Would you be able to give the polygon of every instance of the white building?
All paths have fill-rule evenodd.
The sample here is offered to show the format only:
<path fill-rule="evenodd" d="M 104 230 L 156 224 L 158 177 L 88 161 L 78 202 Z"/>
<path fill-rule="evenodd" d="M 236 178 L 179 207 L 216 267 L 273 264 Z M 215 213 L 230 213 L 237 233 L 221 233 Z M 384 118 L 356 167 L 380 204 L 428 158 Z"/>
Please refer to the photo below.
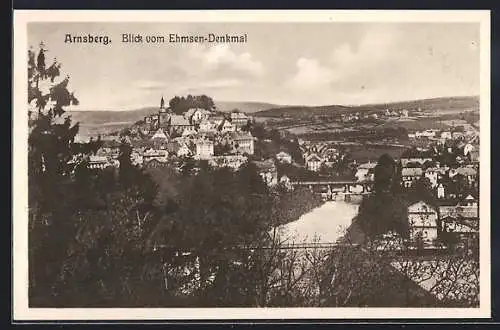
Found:
<path fill-rule="evenodd" d="M 439 184 L 437 188 L 437 198 L 441 199 L 445 198 L 445 189 L 442 184 Z"/>
<path fill-rule="evenodd" d="M 245 113 L 233 111 L 230 115 L 231 121 L 236 127 L 240 128 L 244 126 L 249 122 L 249 118 Z"/>
<path fill-rule="evenodd" d="M 184 137 L 196 135 L 197 133 L 196 129 L 192 126 L 187 126 L 182 133 L 183 138 Z"/>
<path fill-rule="evenodd" d="M 189 121 L 193 124 L 198 124 L 202 121 L 208 119 L 211 114 L 211 112 L 205 109 L 199 108 L 193 108 L 188 110 L 185 114 L 186 119 L 191 120 Z"/>
<path fill-rule="evenodd" d="M 168 152 L 165 150 L 146 149 L 142 155 L 143 163 L 146 163 L 154 159 L 159 161 L 162 162 L 166 162 L 168 159 Z"/>
<path fill-rule="evenodd" d="M 214 145 L 213 141 L 207 140 L 201 140 L 203 141 L 199 141 L 196 145 L 196 156 L 200 159 L 210 159 L 214 154 Z"/>
<path fill-rule="evenodd" d="M 107 157 L 103 156 L 92 155 L 89 157 L 88 168 L 93 169 L 103 169 L 109 166 L 110 166 L 110 164 Z"/>
<path fill-rule="evenodd" d="M 252 155 L 254 154 L 254 138 L 251 134 L 250 132 L 244 132 L 246 133 L 238 132 L 233 134 L 232 135 L 231 137 L 233 142 L 237 148 L 236 148 L 240 153 Z"/>
<path fill-rule="evenodd" d="M 410 239 L 416 239 L 419 237 L 421 237 L 425 243 L 431 243 L 438 238 L 438 213 L 436 209 L 428 204 L 422 201 L 409 205 L 408 210 L 408 218 L 410 230 Z"/>
<path fill-rule="evenodd" d="M 227 120 L 225 120 L 222 126 L 221 131 L 223 133 L 235 132 L 236 130 L 236 126 L 229 121 Z"/>
<path fill-rule="evenodd" d="M 317 172 L 318 171 L 320 170 L 323 163 L 323 161 L 317 154 L 313 153 L 313 154 L 308 155 L 305 160 L 306 166 L 308 170 Z"/>

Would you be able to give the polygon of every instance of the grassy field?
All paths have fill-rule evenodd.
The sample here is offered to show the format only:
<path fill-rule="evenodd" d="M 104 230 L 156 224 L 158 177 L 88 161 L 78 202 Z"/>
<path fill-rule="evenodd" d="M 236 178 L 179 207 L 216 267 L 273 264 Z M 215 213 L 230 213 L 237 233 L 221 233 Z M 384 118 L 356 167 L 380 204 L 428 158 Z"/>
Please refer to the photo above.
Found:
<path fill-rule="evenodd" d="M 412 120 L 405 120 L 389 121 L 377 126 L 377 128 L 383 129 L 384 128 L 396 128 L 400 127 L 404 128 L 409 131 L 420 131 L 428 129 L 449 129 L 451 126 L 434 118 L 419 118 Z"/>
<path fill-rule="evenodd" d="M 352 159 L 355 159 L 358 163 L 362 163 L 370 161 L 373 162 L 377 162 L 381 155 L 388 154 L 395 159 L 399 158 L 405 149 L 406 148 L 384 147 L 372 147 L 361 146 L 357 147 L 351 147 L 350 151 Z"/>

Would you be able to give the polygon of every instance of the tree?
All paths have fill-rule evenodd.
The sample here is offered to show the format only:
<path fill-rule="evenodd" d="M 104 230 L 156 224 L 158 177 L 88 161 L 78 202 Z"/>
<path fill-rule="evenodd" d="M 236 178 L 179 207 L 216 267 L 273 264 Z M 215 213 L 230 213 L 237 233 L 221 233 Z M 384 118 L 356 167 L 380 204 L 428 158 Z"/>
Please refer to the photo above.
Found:
<path fill-rule="evenodd" d="M 406 204 L 397 193 L 399 185 L 399 181 L 397 181 L 397 165 L 389 155 L 385 154 L 380 157 L 375 169 L 374 190 L 372 195 L 362 201 L 359 210 L 357 221 L 368 237 L 372 239 L 389 231 L 394 230 L 404 237 L 408 237 L 409 233 Z"/>
<path fill-rule="evenodd" d="M 187 95 L 187 97 L 182 97 L 176 96 L 172 98 L 169 102 L 169 106 L 172 111 L 177 114 L 182 114 L 191 108 L 199 108 L 204 109 L 210 111 L 214 111 L 216 107 L 213 99 L 205 95 L 201 95 L 195 96 L 191 95 Z"/>
<path fill-rule="evenodd" d="M 55 59 L 48 67 L 45 57 L 46 53 L 45 46 L 41 42 L 38 54 L 31 48 L 28 52 L 28 124 L 29 128 L 28 147 L 29 218 L 30 216 L 29 251 L 30 296 L 49 296 L 58 275 L 67 241 L 73 234 L 73 227 L 68 221 L 68 212 L 75 210 L 75 191 L 70 183 L 72 174 L 85 167 L 74 166 L 82 162 L 85 153 L 89 153 L 93 150 L 92 146 L 76 144 L 74 140 L 79 128 L 78 123 L 72 124 L 70 116 L 65 116 L 65 107 L 72 104 L 77 106 L 78 102 L 74 94 L 68 91 L 69 75 L 60 80 L 61 64 Z"/>
<path fill-rule="evenodd" d="M 122 184 L 127 177 L 127 185 L 117 185 L 114 170 L 95 171 L 88 168 L 88 154 L 95 154 L 102 144 L 101 138 L 83 144 L 75 143 L 74 139 L 78 131 L 78 124 L 72 125 L 70 117 L 65 115 L 64 106 L 78 103 L 73 94 L 68 91 L 69 76 L 58 82 L 61 65 L 56 61 L 48 68 L 45 64 L 45 50 L 42 45 L 37 57 L 31 49 L 28 54 L 29 134 L 28 140 L 29 192 L 29 285 L 30 305 L 42 307 L 95 305 L 111 299 L 115 303 L 137 283 L 146 278 L 138 275 L 141 260 L 148 260 L 145 246 L 148 241 L 144 240 L 151 217 L 152 198 L 156 195 L 154 184 L 130 165 L 130 148 L 121 147 L 122 153 L 120 157 Z M 131 270 L 130 265 L 135 264 L 139 268 Z M 138 258 L 139 251 L 146 253 Z"/>

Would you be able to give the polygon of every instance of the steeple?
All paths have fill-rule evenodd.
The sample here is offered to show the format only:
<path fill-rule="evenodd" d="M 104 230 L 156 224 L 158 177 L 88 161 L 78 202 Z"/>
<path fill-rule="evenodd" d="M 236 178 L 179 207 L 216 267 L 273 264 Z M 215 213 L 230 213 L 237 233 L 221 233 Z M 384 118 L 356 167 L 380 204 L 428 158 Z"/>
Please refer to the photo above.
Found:
<path fill-rule="evenodd" d="M 160 106 L 160 110 L 164 110 L 165 108 L 165 102 L 163 96 L 161 98 Z"/>

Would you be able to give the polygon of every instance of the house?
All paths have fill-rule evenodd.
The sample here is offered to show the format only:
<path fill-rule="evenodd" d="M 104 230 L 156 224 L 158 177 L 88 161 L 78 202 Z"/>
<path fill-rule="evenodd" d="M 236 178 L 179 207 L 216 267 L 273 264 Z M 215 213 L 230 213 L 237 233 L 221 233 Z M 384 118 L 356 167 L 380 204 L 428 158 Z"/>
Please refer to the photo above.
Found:
<path fill-rule="evenodd" d="M 192 136 L 197 134 L 197 133 L 196 129 L 192 126 L 188 126 L 183 130 L 182 135 L 183 137 L 187 137 Z"/>
<path fill-rule="evenodd" d="M 193 108 L 188 110 L 185 114 L 185 118 L 191 122 L 193 125 L 198 124 L 202 121 L 208 119 L 210 116 L 211 112 L 205 109 L 199 108 Z"/>
<path fill-rule="evenodd" d="M 217 130 L 217 126 L 216 122 L 210 119 L 203 119 L 199 124 L 199 132 L 216 132 Z"/>
<path fill-rule="evenodd" d="M 214 154 L 214 145 L 213 141 L 209 140 L 202 140 L 197 142 L 196 147 L 196 154 L 197 158 L 202 159 L 210 159 Z"/>
<path fill-rule="evenodd" d="M 91 169 L 103 169 L 109 166 L 110 166 L 110 164 L 107 157 L 103 156 L 94 155 L 90 155 L 88 163 L 88 168 Z"/>
<path fill-rule="evenodd" d="M 445 189 L 441 183 L 440 183 L 437 188 L 437 197 L 438 199 L 442 199 L 445 198 Z"/>
<path fill-rule="evenodd" d="M 238 133 L 233 133 L 231 136 L 232 141 L 238 152 L 245 154 L 253 155 L 254 153 L 254 138 L 251 134 L 250 132 L 236 132 Z"/>
<path fill-rule="evenodd" d="M 322 160 L 316 153 L 312 153 L 307 156 L 305 160 L 307 170 L 314 171 L 316 172 L 320 170 L 323 162 L 323 158 Z"/>
<path fill-rule="evenodd" d="M 469 206 L 467 205 L 464 206 L 458 205 L 446 205 L 440 206 L 438 210 L 439 212 L 439 217 L 442 219 L 448 216 L 455 218 L 459 218 L 457 217 L 473 220 L 479 220 L 478 212 L 479 214 L 478 204 Z"/>
<path fill-rule="evenodd" d="M 424 243 L 431 243 L 438 238 L 438 212 L 435 208 L 428 204 L 422 201 L 413 204 L 408 207 L 408 217 L 410 232 L 410 239 L 414 240 L 420 237 L 423 239 Z"/>
<path fill-rule="evenodd" d="M 458 167 L 460 168 L 456 169 L 457 174 L 464 176 L 467 180 L 469 184 L 471 184 L 476 181 L 477 173 L 477 172 L 474 168 L 468 167 Z"/>
<path fill-rule="evenodd" d="M 478 205 L 478 202 L 476 198 L 469 194 L 464 198 L 462 206 L 476 207 L 477 209 Z"/>
<path fill-rule="evenodd" d="M 441 206 L 439 208 L 439 215 L 441 222 L 443 232 L 450 233 L 454 233 L 456 237 L 462 240 L 477 237 L 479 230 L 479 226 L 478 207 L 477 202 L 474 197 L 469 195 L 464 199 L 463 204 L 465 205 Z"/>
<path fill-rule="evenodd" d="M 278 153 L 277 152 L 276 157 L 277 161 L 281 163 L 286 163 L 291 164 L 292 162 L 292 158 L 290 154 L 283 151 L 282 151 Z"/>
<path fill-rule="evenodd" d="M 225 117 L 221 115 L 210 116 L 210 121 L 212 121 L 216 126 L 216 128 L 220 129 L 220 127 L 223 123 L 225 121 Z"/>
<path fill-rule="evenodd" d="M 376 163 L 369 162 L 367 163 L 361 164 L 359 165 L 355 174 L 356 179 L 361 182 L 366 181 L 373 181 L 374 179 L 374 168 L 376 167 Z"/>
<path fill-rule="evenodd" d="M 477 221 L 464 219 L 459 217 L 447 216 L 441 219 L 441 224 L 442 232 L 451 234 L 455 236 L 458 240 L 463 241 L 472 238 L 477 237 L 479 233 L 479 222 Z"/>
<path fill-rule="evenodd" d="M 238 129 L 247 125 L 249 121 L 249 117 L 244 113 L 238 111 L 232 111 L 230 115 L 231 121 Z"/>
<path fill-rule="evenodd" d="M 161 168 L 167 166 L 168 162 L 167 161 L 163 161 L 156 158 L 152 158 L 147 161 L 143 163 L 144 168 Z"/>
<path fill-rule="evenodd" d="M 415 182 L 419 179 L 420 179 L 424 171 L 420 168 L 406 168 L 406 167 L 402 169 L 401 178 L 402 176 L 403 186 L 406 188 L 412 187 Z"/>
<path fill-rule="evenodd" d="M 188 145 L 184 143 L 185 144 L 180 145 L 178 150 L 177 151 L 177 156 L 180 157 L 185 157 L 192 156 L 192 154 L 193 154 L 191 150 L 188 146 Z"/>
<path fill-rule="evenodd" d="M 164 141 L 166 141 L 165 142 L 169 140 L 169 136 L 166 134 L 162 128 L 159 128 L 152 137 L 151 140 L 156 141 L 154 140 Z"/>
<path fill-rule="evenodd" d="M 440 167 L 430 167 L 425 170 L 424 176 L 428 179 L 431 184 L 432 188 L 438 187 L 438 183 L 444 175 L 446 171 L 446 168 Z"/>
<path fill-rule="evenodd" d="M 475 149 L 470 152 L 470 156 L 471 162 L 475 163 L 479 163 L 479 150 Z"/>
<path fill-rule="evenodd" d="M 191 121 L 191 119 L 194 113 L 197 109 L 198 108 L 192 108 L 188 109 L 183 115 L 186 120 Z"/>
<path fill-rule="evenodd" d="M 191 124 L 184 116 L 180 115 L 175 115 L 175 114 L 171 116 L 170 121 L 170 127 L 175 131 L 181 134 L 183 133 L 185 129 L 192 126 Z"/>
<path fill-rule="evenodd" d="M 158 150 L 150 148 L 150 149 L 145 150 L 142 156 L 143 160 L 143 164 L 145 164 L 154 159 L 155 159 L 161 162 L 166 162 L 168 159 L 168 151 L 166 150 Z"/>
<path fill-rule="evenodd" d="M 263 181 L 269 186 L 274 186 L 278 184 L 278 180 L 277 169 L 276 167 L 273 159 L 267 159 L 269 160 L 261 161 L 256 161 L 255 164 L 257 167 L 260 175 Z"/>
<path fill-rule="evenodd" d="M 159 114 L 154 114 L 149 117 L 150 119 L 149 121 L 150 125 L 150 129 L 153 130 L 157 130 L 160 126 L 160 118 Z"/>
<path fill-rule="evenodd" d="M 236 132 L 236 128 L 237 127 L 228 120 L 224 120 L 222 124 L 220 129 L 222 133 Z"/>

